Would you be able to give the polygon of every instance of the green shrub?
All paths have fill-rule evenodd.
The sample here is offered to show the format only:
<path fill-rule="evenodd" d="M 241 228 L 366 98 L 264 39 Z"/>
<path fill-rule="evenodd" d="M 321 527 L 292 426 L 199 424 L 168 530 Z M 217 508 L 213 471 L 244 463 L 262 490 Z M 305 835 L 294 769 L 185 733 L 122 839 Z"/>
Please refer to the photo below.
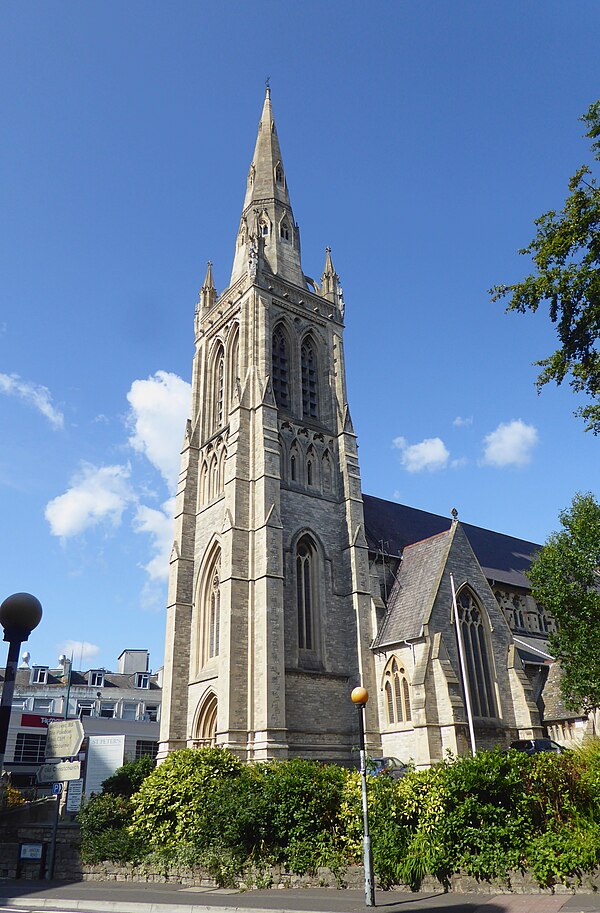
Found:
<path fill-rule="evenodd" d="M 150 756 L 144 756 L 138 760 L 126 763 L 119 768 L 102 783 L 102 793 L 129 797 L 139 790 L 143 781 L 155 768 L 155 762 Z"/>
<path fill-rule="evenodd" d="M 143 857 L 145 850 L 143 843 L 139 836 L 129 831 L 132 813 L 130 798 L 105 794 L 99 794 L 92 797 L 79 812 L 78 819 L 81 831 L 81 850 L 82 860 L 87 863 L 95 863 L 107 860 L 116 861 L 137 861 Z"/>

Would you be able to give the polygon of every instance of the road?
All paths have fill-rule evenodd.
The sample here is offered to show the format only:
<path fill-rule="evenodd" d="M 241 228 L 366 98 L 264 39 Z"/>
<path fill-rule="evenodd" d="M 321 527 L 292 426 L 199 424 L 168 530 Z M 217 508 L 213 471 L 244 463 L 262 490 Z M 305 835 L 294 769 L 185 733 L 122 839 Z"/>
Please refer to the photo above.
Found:
<path fill-rule="evenodd" d="M 175 884 L 137 884 L 118 882 L 34 882 L 13 881 L 0 883 L 0 913 L 34 913 L 44 911 L 59 913 L 199 913 L 331 913 L 366 913 L 363 891 L 307 888 L 241 892 L 232 890 L 188 887 Z M 568 895 L 506 895 L 422 893 L 418 894 L 376 891 L 376 907 L 386 913 L 487 913 L 600 913 L 600 896 L 588 894 Z"/>

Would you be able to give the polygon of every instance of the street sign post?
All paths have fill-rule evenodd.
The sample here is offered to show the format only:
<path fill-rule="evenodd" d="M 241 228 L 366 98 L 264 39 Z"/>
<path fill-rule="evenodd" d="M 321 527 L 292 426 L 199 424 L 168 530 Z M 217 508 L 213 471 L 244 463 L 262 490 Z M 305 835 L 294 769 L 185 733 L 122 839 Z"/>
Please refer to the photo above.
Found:
<path fill-rule="evenodd" d="M 38 782 L 43 783 L 61 781 L 70 781 L 79 779 L 81 775 L 81 763 L 78 761 L 57 761 L 59 762 L 47 763 L 39 768 L 37 776 Z"/>
<path fill-rule="evenodd" d="M 62 759 L 74 757 L 79 753 L 84 737 L 84 729 L 80 720 L 63 720 L 48 722 L 48 728 L 45 755 L 45 759 Z"/>

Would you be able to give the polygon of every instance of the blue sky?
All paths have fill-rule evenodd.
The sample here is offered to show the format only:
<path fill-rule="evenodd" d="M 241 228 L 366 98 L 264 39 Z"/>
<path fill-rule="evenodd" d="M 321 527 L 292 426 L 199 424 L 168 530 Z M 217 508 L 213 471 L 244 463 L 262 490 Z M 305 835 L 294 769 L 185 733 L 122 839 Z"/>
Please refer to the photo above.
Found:
<path fill-rule="evenodd" d="M 273 103 L 295 216 L 301 227 L 304 272 L 319 277 L 330 244 L 346 300 L 346 354 L 350 407 L 359 438 L 363 491 L 445 515 L 456 506 L 462 520 L 542 542 L 578 489 L 598 492 L 599 440 L 584 432 L 569 388 L 534 390 L 535 361 L 552 351 L 555 335 L 545 316 L 506 315 L 486 289 L 524 276 L 528 262 L 516 252 L 533 237 L 533 219 L 564 200 L 568 178 L 590 153 L 578 118 L 600 93 L 599 6 L 594 2 L 324 2 L 63 2 L 50 4 L 5 0 L 0 7 L 0 202 L 4 228 L 0 256 L 0 570 L 2 597 L 18 590 L 34 592 L 44 604 L 44 619 L 28 644 L 34 662 L 54 664 L 61 650 L 74 650 L 76 665 L 113 667 L 122 648 L 149 647 L 153 669 L 162 664 L 170 501 L 177 469 L 193 350 L 193 307 L 210 257 L 219 291 L 226 285 L 267 75 L 271 80 Z"/>

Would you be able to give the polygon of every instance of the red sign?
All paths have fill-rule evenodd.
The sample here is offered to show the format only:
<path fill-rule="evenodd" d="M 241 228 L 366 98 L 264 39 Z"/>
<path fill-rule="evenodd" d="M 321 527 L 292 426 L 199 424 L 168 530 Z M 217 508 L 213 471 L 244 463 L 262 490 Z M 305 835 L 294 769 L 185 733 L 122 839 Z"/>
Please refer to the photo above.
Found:
<path fill-rule="evenodd" d="M 42 715 L 23 713 L 21 716 L 21 726 L 26 727 L 47 728 L 49 722 L 62 719 L 62 717 L 49 715 Z"/>

